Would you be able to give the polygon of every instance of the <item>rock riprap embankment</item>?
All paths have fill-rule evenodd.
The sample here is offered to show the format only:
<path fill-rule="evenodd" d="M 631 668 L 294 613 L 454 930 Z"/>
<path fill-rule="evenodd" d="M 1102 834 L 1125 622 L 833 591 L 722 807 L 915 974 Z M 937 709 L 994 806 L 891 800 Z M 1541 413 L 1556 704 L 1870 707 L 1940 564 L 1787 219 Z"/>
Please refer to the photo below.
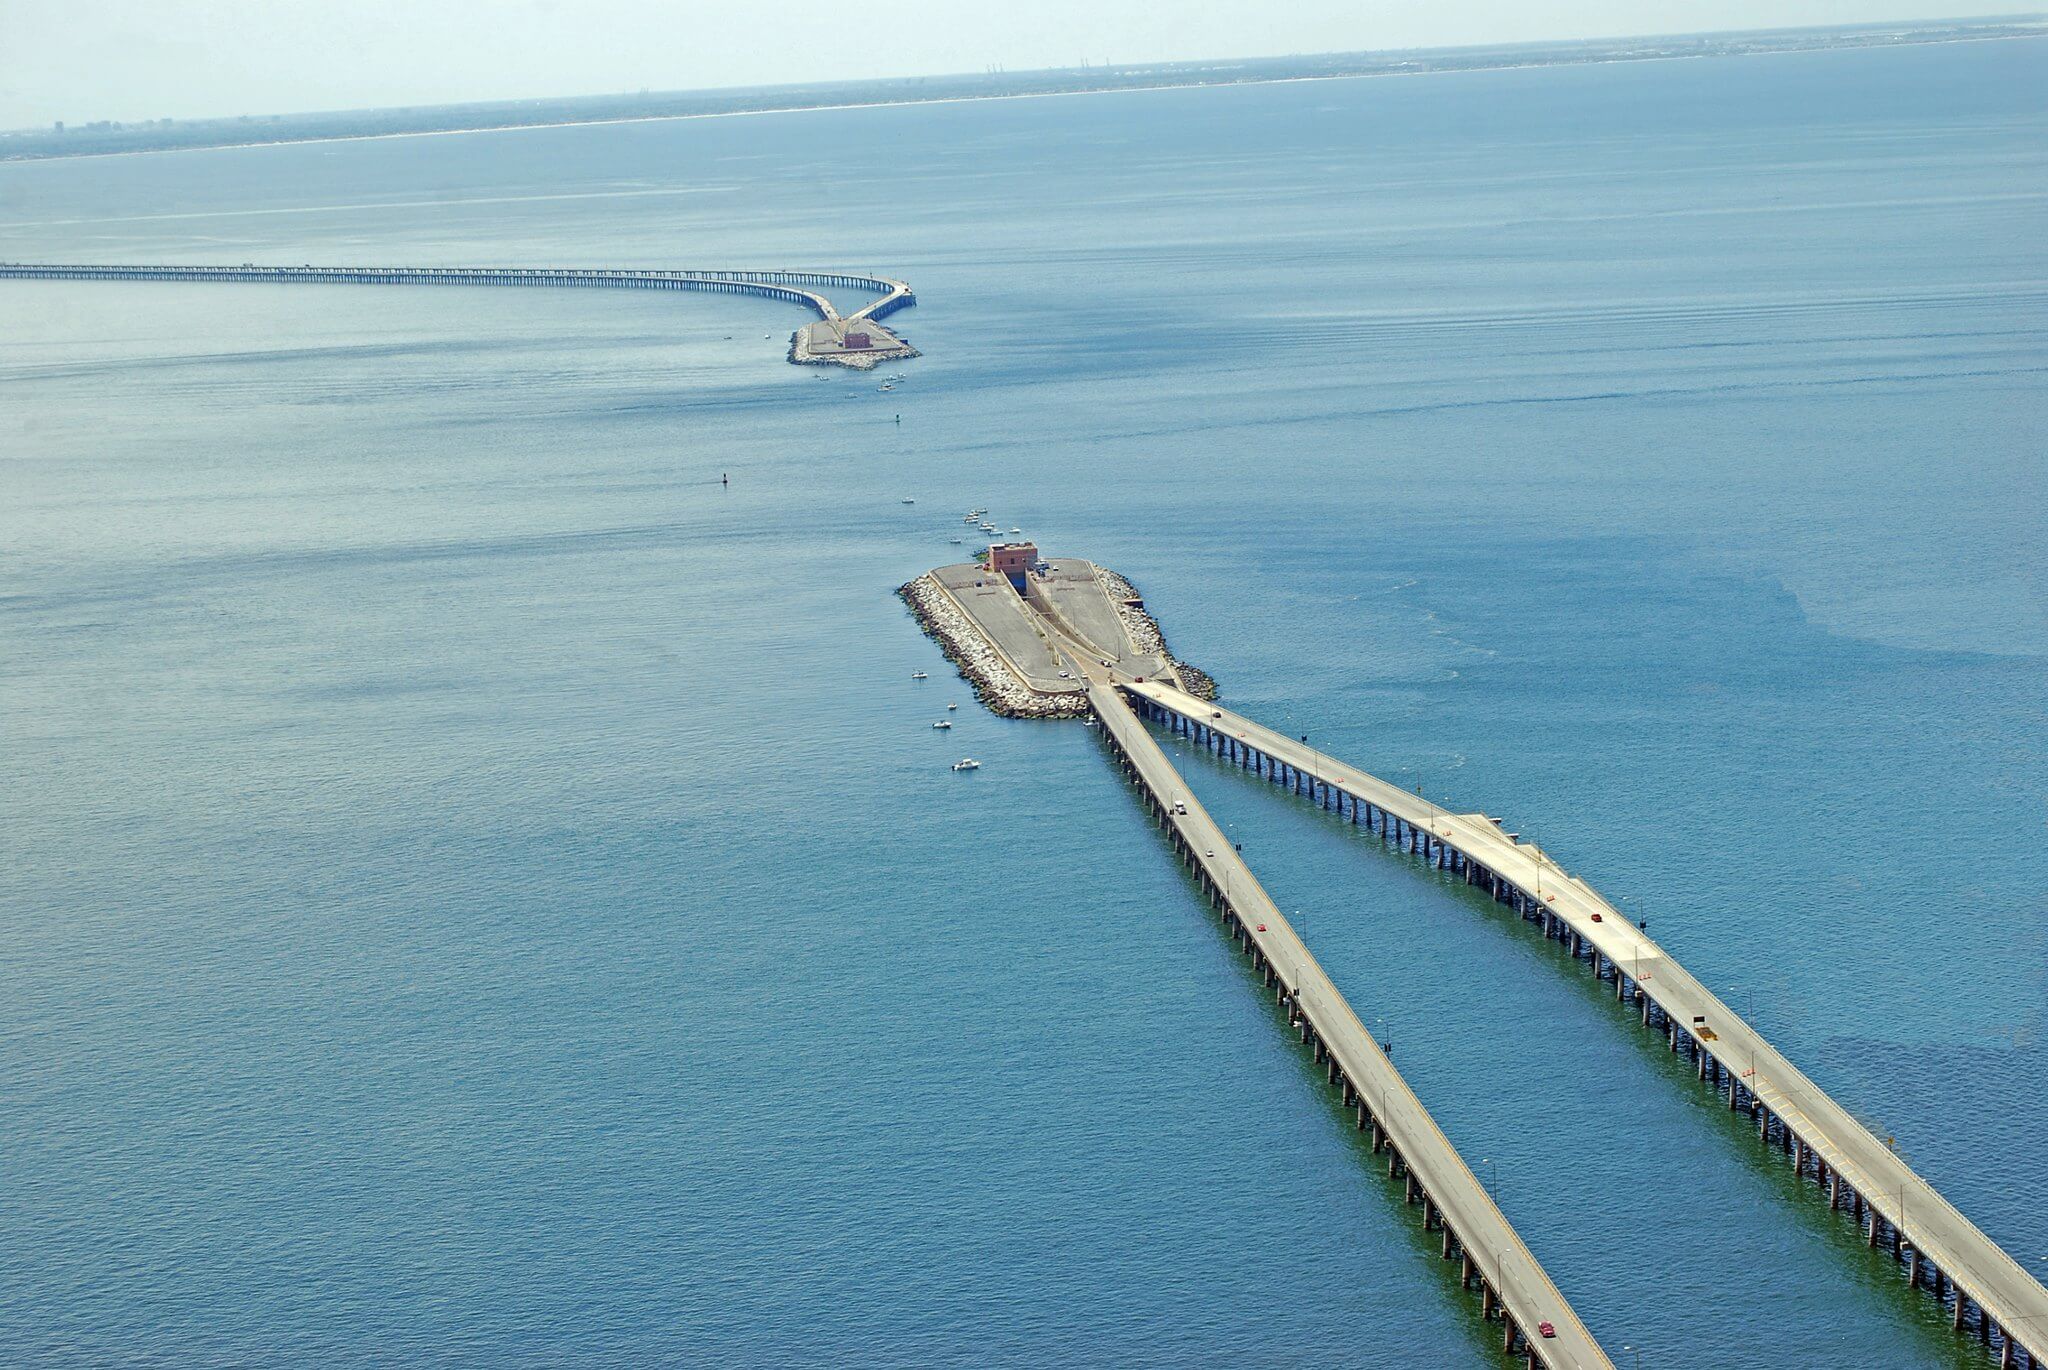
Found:
<path fill-rule="evenodd" d="M 1142 652 L 1155 653 L 1170 660 L 1188 692 L 1199 698 L 1214 699 L 1217 694 L 1216 684 L 1208 674 L 1172 655 L 1156 622 L 1141 605 L 1142 597 L 1129 580 L 1120 574 L 1098 566 L 1097 576 L 1135 646 Z"/>
<path fill-rule="evenodd" d="M 1040 694 L 1018 679 L 993 646 L 928 572 L 900 587 L 898 592 L 922 628 L 939 643 L 944 653 L 973 688 L 982 704 L 1000 716 L 1026 718 L 1085 718 L 1091 713 L 1085 694 Z"/>

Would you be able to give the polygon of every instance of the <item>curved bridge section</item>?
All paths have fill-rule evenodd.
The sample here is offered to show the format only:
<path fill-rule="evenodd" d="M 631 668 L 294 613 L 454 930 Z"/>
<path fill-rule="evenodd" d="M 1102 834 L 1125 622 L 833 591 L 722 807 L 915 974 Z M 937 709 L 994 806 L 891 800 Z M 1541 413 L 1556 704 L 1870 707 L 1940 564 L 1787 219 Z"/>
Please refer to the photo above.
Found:
<path fill-rule="evenodd" d="M 613 270 L 568 268 L 344 267 L 228 266 L 0 263 L 0 278 L 347 284 L 509 286 L 688 290 L 763 296 L 800 304 L 828 323 L 874 320 L 915 304 L 914 291 L 903 281 L 857 274 L 775 270 L 763 271 Z M 865 291 L 880 297 L 843 317 L 822 289 Z"/>

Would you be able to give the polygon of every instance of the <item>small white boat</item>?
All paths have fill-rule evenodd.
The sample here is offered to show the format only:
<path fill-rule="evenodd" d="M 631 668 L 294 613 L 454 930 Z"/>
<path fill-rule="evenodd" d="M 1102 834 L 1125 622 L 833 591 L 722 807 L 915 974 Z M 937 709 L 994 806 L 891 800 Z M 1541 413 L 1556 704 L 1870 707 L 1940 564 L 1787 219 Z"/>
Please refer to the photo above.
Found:
<path fill-rule="evenodd" d="M 963 539 L 957 537 L 949 540 L 952 545 L 963 545 Z"/>
<path fill-rule="evenodd" d="M 957 702 L 949 702 L 947 706 L 948 711 L 957 711 L 958 707 Z"/>
<path fill-rule="evenodd" d="M 899 502 L 904 505 L 914 505 L 916 502 L 914 498 L 903 498 Z"/>
<path fill-rule="evenodd" d="M 940 720 L 932 724 L 933 728 L 939 730 L 948 730 L 954 726 L 950 720 Z"/>
<path fill-rule="evenodd" d="M 1010 534 L 1014 535 L 1021 534 L 1023 530 L 1019 527 L 1013 527 L 1008 530 Z"/>
<path fill-rule="evenodd" d="M 928 678 L 928 673 L 921 671 L 917 671 L 912 673 L 911 679 L 916 680 L 923 680 Z"/>
<path fill-rule="evenodd" d="M 971 758 L 965 758 L 953 764 L 952 769 L 957 772 L 964 771 L 969 771 L 980 768 L 981 762 Z"/>

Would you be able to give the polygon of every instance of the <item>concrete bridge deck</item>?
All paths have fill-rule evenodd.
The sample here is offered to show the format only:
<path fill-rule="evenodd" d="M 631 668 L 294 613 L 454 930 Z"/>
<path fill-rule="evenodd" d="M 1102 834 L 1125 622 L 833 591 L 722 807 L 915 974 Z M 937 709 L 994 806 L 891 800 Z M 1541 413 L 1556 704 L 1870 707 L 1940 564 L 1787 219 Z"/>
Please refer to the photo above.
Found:
<path fill-rule="evenodd" d="M 2003 1366 L 2048 1366 L 2048 1290 L 1647 935 L 1578 877 L 1566 874 L 1533 845 L 1519 842 L 1483 814 L 1456 814 L 1226 709 L 1159 682 L 1117 682 L 1145 714 L 1236 762 L 1304 795 L 1510 904 L 1615 985 L 1616 997 L 1637 1004 L 1641 1019 L 1697 1064 L 1699 1077 L 1727 1095 L 1729 1109 L 1749 1112 L 1765 1141 L 1786 1151 L 1802 1176 L 1813 1177 L 1831 1209 L 1846 1208 L 1864 1228 L 1868 1242 L 1898 1254 L 1913 1287 L 1925 1286 L 1951 1306 L 1954 1326 L 1995 1348 Z"/>
<path fill-rule="evenodd" d="M 1551 1370 L 1612 1364 L 1495 1203 L 1210 816 L 1195 798 L 1112 680 L 1114 673 L 1082 654 L 1086 644 L 1069 642 L 1073 669 L 1083 675 L 1103 736 L 1147 797 L 1149 807 L 1278 1002 L 1354 1113 L 1358 1129 L 1372 1132 L 1373 1151 L 1387 1153 L 1389 1175 L 1404 1177 L 1407 1202 L 1421 1206 L 1424 1228 L 1441 1232 L 1441 1255 L 1459 1261 L 1462 1284 L 1479 1283 L 1481 1316 L 1501 1316 L 1503 1348 Z"/>

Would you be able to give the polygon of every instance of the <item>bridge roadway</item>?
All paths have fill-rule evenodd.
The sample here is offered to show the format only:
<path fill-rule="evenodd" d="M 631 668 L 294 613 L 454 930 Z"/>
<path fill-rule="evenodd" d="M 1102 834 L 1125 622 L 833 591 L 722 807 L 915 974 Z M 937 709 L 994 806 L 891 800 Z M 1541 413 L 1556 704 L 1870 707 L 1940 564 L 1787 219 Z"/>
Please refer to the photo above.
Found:
<path fill-rule="evenodd" d="M 1726 1091 L 1730 1110 L 1745 1109 L 1757 1120 L 1760 1136 L 1792 1154 L 1800 1174 L 1817 1179 L 1831 1208 L 1846 1207 L 1863 1223 L 1870 1246 L 1885 1245 L 1905 1262 L 1910 1282 L 1952 1302 L 1954 1327 L 1998 1348 L 2001 1365 L 2048 1366 L 2048 1290 L 1631 921 L 1581 880 L 1483 814 L 1456 814 L 1225 709 L 1159 682 L 1118 681 L 1142 711 L 1248 769 L 1254 769 L 1367 826 L 1511 904 L 1577 954 L 1590 953 L 1596 974 L 1613 977 L 1617 999 L 1635 999 L 1645 1025 L 1660 1026 L 1673 1050 L 1689 1053 L 1703 1079 Z"/>
<path fill-rule="evenodd" d="M 863 275 L 804 271 L 677 271 L 558 268 L 353 267 L 220 266 L 0 263 L 0 279 L 76 279 L 272 283 L 413 284 L 691 290 L 760 295 L 801 304 L 828 322 L 875 320 L 916 303 L 914 293 L 905 281 Z M 876 293 L 880 297 L 843 318 L 827 297 L 809 287 L 849 289 Z"/>
<path fill-rule="evenodd" d="M 1151 808 L 1288 1015 L 1355 1113 L 1359 1130 L 1372 1130 L 1374 1151 L 1387 1150 L 1390 1176 L 1405 1173 L 1408 1202 L 1422 1205 L 1425 1228 L 1442 1231 L 1442 1255 L 1460 1259 L 1462 1282 L 1480 1281 L 1482 1315 L 1501 1311 L 1503 1347 L 1551 1370 L 1612 1365 L 1527 1247 L 1216 824 L 1193 795 L 1104 668 L 1069 637 L 1071 663 L 1083 678 L 1104 736 L 1148 796 Z M 1546 1321 L 1555 1329 L 1551 1338 L 1537 1330 Z"/>

